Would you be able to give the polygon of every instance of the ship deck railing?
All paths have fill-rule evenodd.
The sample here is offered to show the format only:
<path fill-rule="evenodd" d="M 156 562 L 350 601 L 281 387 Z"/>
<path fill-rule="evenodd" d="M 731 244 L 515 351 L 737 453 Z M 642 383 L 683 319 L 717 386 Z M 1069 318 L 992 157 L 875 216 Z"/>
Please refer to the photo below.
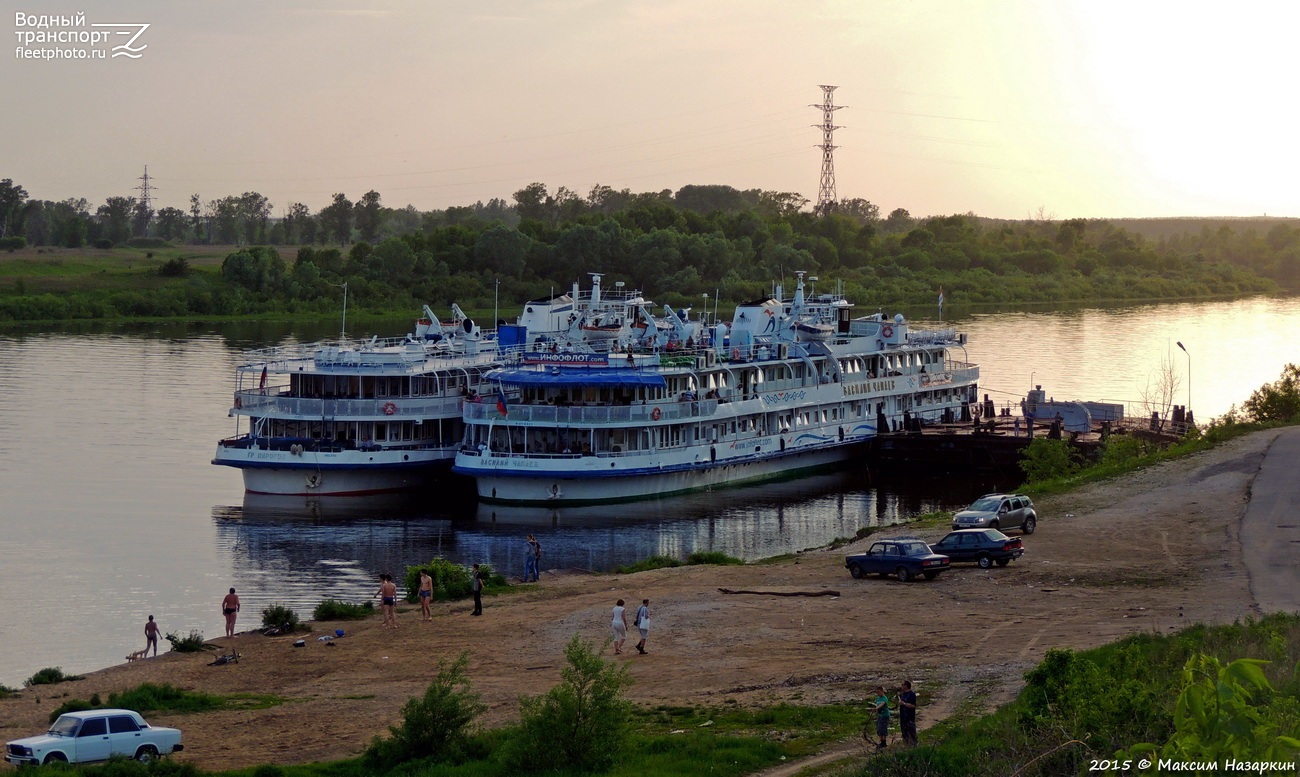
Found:
<path fill-rule="evenodd" d="M 440 443 L 429 441 L 400 441 L 384 442 L 340 440 L 324 440 L 307 437 L 272 437 L 244 435 L 222 439 L 217 443 L 221 447 L 235 449 L 253 449 L 286 452 L 294 451 L 294 446 L 301 446 L 301 450 L 307 452 L 326 452 L 335 453 L 349 451 L 375 452 L 429 450 L 445 448 L 449 447 L 449 443 Z"/>
<path fill-rule="evenodd" d="M 481 402 L 467 402 L 463 409 L 464 421 L 482 421 L 503 420 L 514 422 L 562 425 L 611 424 L 628 424 L 678 420 L 713 416 L 724 401 L 712 399 L 625 405 L 556 406 L 552 405 L 507 404 L 507 413 L 503 416 L 493 397 L 483 397 Z"/>
<path fill-rule="evenodd" d="M 364 398 L 334 398 L 298 397 L 269 388 L 234 392 L 235 408 L 244 414 L 258 416 L 267 415 L 330 419 L 360 417 L 390 418 L 396 421 L 458 415 L 463 397 L 458 395 L 446 396 L 415 396 Z"/>

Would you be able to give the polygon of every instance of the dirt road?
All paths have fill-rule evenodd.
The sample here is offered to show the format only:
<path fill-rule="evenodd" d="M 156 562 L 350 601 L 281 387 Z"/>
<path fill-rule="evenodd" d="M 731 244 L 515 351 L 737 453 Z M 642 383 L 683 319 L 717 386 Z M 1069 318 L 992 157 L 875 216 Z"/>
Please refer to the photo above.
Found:
<path fill-rule="evenodd" d="M 1241 438 L 1217 449 L 1039 503 L 1039 531 L 1026 539 L 1027 554 L 1009 566 L 986 571 L 964 564 L 931 582 L 853 581 L 843 567 L 843 554 L 866 546 L 804 553 L 793 559 L 734 567 L 685 567 L 625 576 L 545 573 L 541 583 L 486 601 L 484 617 L 469 617 L 469 604 L 438 605 L 433 623 L 420 622 L 417 607 L 400 613 L 398 631 L 381 629 L 379 619 L 341 625 L 349 634 L 330 648 L 308 636 L 307 648 L 294 649 L 289 638 L 248 635 L 216 643 L 235 646 L 244 656 L 238 664 L 209 668 L 210 655 L 169 655 L 95 672 L 80 682 L 29 690 L 0 704 L 0 738 L 10 739 L 43 730 L 48 712 L 67 697 L 86 698 L 153 680 L 218 693 L 274 693 L 294 700 L 265 710 L 216 712 L 195 716 L 157 715 L 156 723 L 183 727 L 187 749 L 181 757 L 211 769 L 324 760 L 354 755 L 396 719 L 401 703 L 423 691 L 439 658 L 471 651 L 469 676 L 489 707 L 486 725 L 515 719 L 519 693 L 537 694 L 558 681 L 564 645 L 574 633 L 604 639 L 615 599 L 652 600 L 654 626 L 646 655 L 622 655 L 637 681 L 630 695 L 639 704 L 705 705 L 862 701 L 871 686 L 913 678 L 921 695 L 923 727 L 964 704 L 993 705 L 1012 697 L 1024 672 L 1053 647 L 1089 648 L 1137 631 L 1165 633 L 1193 622 L 1226 622 L 1257 611 L 1238 536 L 1250 486 L 1277 431 Z M 837 597 L 780 597 L 720 594 L 718 588 L 772 591 L 839 591 Z M 315 624 L 315 634 L 331 632 L 337 624 Z M 932 528 L 921 534 L 932 541 L 945 532 Z"/>

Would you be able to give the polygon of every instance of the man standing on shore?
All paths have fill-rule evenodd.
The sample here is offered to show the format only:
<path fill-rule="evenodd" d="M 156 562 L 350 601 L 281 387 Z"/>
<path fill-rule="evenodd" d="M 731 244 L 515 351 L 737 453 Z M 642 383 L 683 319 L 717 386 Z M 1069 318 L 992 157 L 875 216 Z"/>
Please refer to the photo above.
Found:
<path fill-rule="evenodd" d="M 227 637 L 235 637 L 235 627 L 237 615 L 240 609 L 240 602 L 239 598 L 236 594 L 235 588 L 231 587 L 228 594 L 223 598 L 222 605 L 222 612 L 225 618 L 225 629 Z"/>
<path fill-rule="evenodd" d="M 383 627 L 397 629 L 395 613 L 396 597 L 397 593 L 395 584 L 390 574 L 385 573 L 380 575 L 381 585 L 376 594 L 381 600 L 382 623 Z"/>
<path fill-rule="evenodd" d="M 146 656 L 151 646 L 156 658 L 158 642 L 159 628 L 151 613 L 145 626 L 145 632 L 147 641 L 145 650 Z"/>
<path fill-rule="evenodd" d="M 483 585 L 479 564 L 475 563 L 472 567 L 472 591 L 474 603 L 474 608 L 471 614 L 475 616 L 481 616 L 482 612 L 482 607 L 481 596 Z"/>
<path fill-rule="evenodd" d="M 904 680 L 898 696 L 899 708 L 899 718 L 902 738 L 905 745 L 915 747 L 918 743 L 916 727 L 916 717 L 917 695 L 913 690 L 910 680 Z"/>
<path fill-rule="evenodd" d="M 524 561 L 525 565 L 523 579 L 524 583 L 535 581 L 539 579 L 538 563 L 540 554 L 540 544 L 532 533 L 527 536 L 527 545 L 525 559 Z"/>
<path fill-rule="evenodd" d="M 427 570 L 421 570 L 418 594 L 421 606 L 424 621 L 431 621 L 432 618 L 430 606 L 433 589 L 433 580 Z"/>

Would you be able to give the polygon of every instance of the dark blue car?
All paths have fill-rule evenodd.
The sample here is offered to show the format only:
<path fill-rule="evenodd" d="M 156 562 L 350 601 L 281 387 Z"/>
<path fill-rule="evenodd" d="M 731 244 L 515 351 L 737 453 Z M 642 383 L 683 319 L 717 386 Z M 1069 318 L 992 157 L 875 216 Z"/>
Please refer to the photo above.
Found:
<path fill-rule="evenodd" d="M 932 551 L 947 555 L 952 562 L 975 561 L 981 568 L 988 569 L 995 563 L 999 566 L 1005 566 L 1012 560 L 1019 558 L 1025 552 L 1021 538 L 1011 538 L 996 529 L 989 529 L 966 529 L 951 532 L 938 542 L 930 546 Z"/>
<path fill-rule="evenodd" d="M 894 574 L 900 582 L 906 582 L 918 576 L 923 576 L 930 581 L 950 566 L 950 559 L 946 556 L 932 552 L 929 546 L 918 538 L 897 538 L 874 542 L 866 553 L 846 556 L 845 566 L 854 578 L 861 578 L 870 574 L 877 574 L 883 577 Z"/>

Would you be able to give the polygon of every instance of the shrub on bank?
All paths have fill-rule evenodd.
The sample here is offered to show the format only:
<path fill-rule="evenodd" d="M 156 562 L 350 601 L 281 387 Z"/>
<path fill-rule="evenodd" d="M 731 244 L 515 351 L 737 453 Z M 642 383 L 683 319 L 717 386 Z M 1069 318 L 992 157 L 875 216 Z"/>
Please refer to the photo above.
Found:
<path fill-rule="evenodd" d="M 262 610 L 262 628 L 275 628 L 287 631 L 298 630 L 301 626 L 299 617 L 295 611 L 288 607 L 280 604 L 273 604 Z"/>
<path fill-rule="evenodd" d="M 28 687 L 40 685 L 55 684 L 63 682 L 81 680 L 83 677 L 72 675 L 65 675 L 60 667 L 46 667 L 38 671 L 24 682 L 24 686 Z"/>
<path fill-rule="evenodd" d="M 566 665 L 562 671 L 562 682 L 540 696 L 522 696 L 520 700 L 521 724 L 506 746 L 505 760 L 514 768 L 527 771 L 575 770 L 582 772 L 601 772 L 612 766 L 622 753 L 621 743 L 630 723 L 632 706 L 623 696 L 632 682 L 627 666 L 604 660 L 594 646 L 575 635 L 565 649 Z"/>
<path fill-rule="evenodd" d="M 657 569 L 679 567 L 685 565 L 744 565 L 744 560 L 716 551 L 697 551 L 690 553 L 685 561 L 670 556 L 660 555 L 655 555 L 629 565 L 620 566 L 615 569 L 616 574 L 629 574 Z"/>
<path fill-rule="evenodd" d="M 183 653 L 199 652 L 207 649 L 211 649 L 205 642 L 202 632 L 196 630 L 192 630 L 187 636 L 182 637 L 176 633 L 170 632 L 165 635 L 166 640 L 171 644 L 173 651 Z"/>
<path fill-rule="evenodd" d="M 332 599 L 328 599 L 321 602 L 313 609 L 313 620 L 320 621 L 359 620 L 369 617 L 375 612 L 373 601 L 368 601 L 358 604 Z"/>
<path fill-rule="evenodd" d="M 1110 759 L 1129 748 L 1134 759 L 1149 752 L 1177 753 L 1173 761 L 1191 760 L 1188 753 L 1200 752 L 1206 761 L 1221 757 L 1230 738 L 1240 747 L 1233 754 L 1240 760 L 1259 760 L 1282 737 L 1300 738 L 1300 674 L 1294 669 L 1300 656 L 1300 615 L 1277 614 L 1224 626 L 1196 625 L 1171 636 L 1135 635 L 1089 651 L 1050 650 L 1040 664 L 1025 675 L 1026 685 L 1013 702 L 977 720 L 953 720 L 936 725 L 924 738 L 928 743 L 911 751 L 886 752 L 872 759 L 855 774 L 862 776 L 941 774 L 1001 775 L 1015 773 L 1028 777 L 1086 773 L 1091 759 Z M 1291 753 L 1281 760 L 1293 760 L 1296 748 L 1280 742 Z M 1243 655 L 1258 660 L 1234 661 Z M 1140 743 L 1166 743 L 1159 747 Z"/>
<path fill-rule="evenodd" d="M 468 662 L 468 653 L 463 653 L 454 661 L 440 660 L 437 675 L 422 697 L 410 699 L 403 707 L 401 726 L 390 727 L 391 738 L 385 739 L 375 738 L 365 752 L 364 759 L 369 766 L 380 768 L 391 768 L 406 761 L 434 757 L 443 761 L 461 755 L 469 744 L 470 727 L 475 719 L 487 709 L 473 691 L 465 672 Z"/>

